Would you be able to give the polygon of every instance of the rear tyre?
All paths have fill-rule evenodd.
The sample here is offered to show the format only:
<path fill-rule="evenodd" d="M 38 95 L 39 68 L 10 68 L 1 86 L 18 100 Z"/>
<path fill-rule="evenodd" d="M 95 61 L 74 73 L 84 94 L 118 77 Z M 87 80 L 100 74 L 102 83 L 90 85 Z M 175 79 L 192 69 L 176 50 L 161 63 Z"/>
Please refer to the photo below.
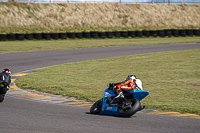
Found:
<path fill-rule="evenodd" d="M 124 110 L 120 108 L 119 109 L 119 116 L 125 117 L 129 117 L 133 115 L 138 111 L 140 110 L 141 104 L 139 100 L 137 99 L 132 99 L 131 101 L 132 103 L 131 108 Z"/>
<path fill-rule="evenodd" d="M 102 99 L 94 103 L 90 109 L 90 113 L 93 114 L 97 114 L 101 112 L 103 100 Z"/>

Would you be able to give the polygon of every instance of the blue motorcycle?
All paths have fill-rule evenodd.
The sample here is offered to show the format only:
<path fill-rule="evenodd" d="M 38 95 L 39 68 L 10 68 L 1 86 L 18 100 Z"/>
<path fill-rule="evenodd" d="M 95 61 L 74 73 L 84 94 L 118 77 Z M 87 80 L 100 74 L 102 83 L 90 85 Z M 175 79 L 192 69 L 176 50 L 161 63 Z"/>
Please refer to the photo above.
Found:
<path fill-rule="evenodd" d="M 93 114 L 97 114 L 101 113 L 111 115 L 126 117 L 129 117 L 133 115 L 138 111 L 142 110 L 146 106 L 142 105 L 141 105 L 140 101 L 148 95 L 150 93 L 147 91 L 138 89 L 130 91 L 130 92 L 123 93 L 123 95 L 121 96 L 116 96 L 116 95 L 109 87 L 104 91 L 103 96 L 103 98 L 94 103 L 90 109 L 90 113 Z"/>

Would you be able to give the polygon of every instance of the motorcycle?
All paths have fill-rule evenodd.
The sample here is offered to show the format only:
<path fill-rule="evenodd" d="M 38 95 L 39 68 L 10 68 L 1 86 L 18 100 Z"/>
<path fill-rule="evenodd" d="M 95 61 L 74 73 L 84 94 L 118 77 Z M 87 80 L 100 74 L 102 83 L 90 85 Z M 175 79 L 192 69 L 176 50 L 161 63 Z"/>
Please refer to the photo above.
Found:
<path fill-rule="evenodd" d="M 5 69 L 4 70 L 1 74 L 0 72 L 0 103 L 3 102 L 5 96 L 7 91 L 8 91 L 10 83 L 11 83 L 11 78 L 10 73 L 11 73 L 9 69 L 7 68 Z"/>
<path fill-rule="evenodd" d="M 144 109 L 145 105 L 141 105 L 140 101 L 148 95 L 149 93 L 148 91 L 137 89 L 131 91 L 127 93 L 123 93 L 123 94 L 121 97 L 120 95 L 116 96 L 116 95 L 113 91 L 113 90 L 108 87 L 109 88 L 106 88 L 103 94 L 103 98 L 94 103 L 90 109 L 90 113 L 92 114 L 96 114 L 103 113 L 103 114 L 119 116 L 125 117 L 129 117 L 133 115 L 137 112 L 143 109 Z"/>

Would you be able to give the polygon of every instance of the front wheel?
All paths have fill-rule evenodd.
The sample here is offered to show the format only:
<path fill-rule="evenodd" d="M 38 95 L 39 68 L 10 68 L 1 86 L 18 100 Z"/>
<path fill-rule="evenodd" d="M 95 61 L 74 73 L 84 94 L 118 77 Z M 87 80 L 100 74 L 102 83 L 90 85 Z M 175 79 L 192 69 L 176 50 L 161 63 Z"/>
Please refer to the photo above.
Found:
<path fill-rule="evenodd" d="M 119 110 L 119 116 L 128 117 L 129 117 L 133 115 L 138 111 L 140 110 L 141 104 L 139 100 L 137 99 L 131 99 L 131 101 L 132 103 L 130 108 L 126 109 L 119 108 L 118 112 Z"/>
<path fill-rule="evenodd" d="M 0 103 L 3 102 L 5 95 L 6 94 L 0 94 Z"/>
<path fill-rule="evenodd" d="M 93 114 L 97 114 L 101 112 L 102 107 L 103 99 L 100 100 L 94 103 L 90 109 L 90 113 Z"/>

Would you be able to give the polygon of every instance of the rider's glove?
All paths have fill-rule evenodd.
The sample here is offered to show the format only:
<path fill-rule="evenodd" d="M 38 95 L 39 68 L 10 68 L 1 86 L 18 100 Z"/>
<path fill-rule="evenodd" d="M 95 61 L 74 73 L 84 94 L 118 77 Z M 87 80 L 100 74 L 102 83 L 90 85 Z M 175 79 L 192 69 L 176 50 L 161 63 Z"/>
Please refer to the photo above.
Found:
<path fill-rule="evenodd" d="M 115 91 L 120 88 L 118 86 L 114 86 L 113 89 L 113 91 Z"/>
<path fill-rule="evenodd" d="M 109 83 L 109 90 L 113 90 L 114 85 L 112 84 L 114 83 Z"/>

